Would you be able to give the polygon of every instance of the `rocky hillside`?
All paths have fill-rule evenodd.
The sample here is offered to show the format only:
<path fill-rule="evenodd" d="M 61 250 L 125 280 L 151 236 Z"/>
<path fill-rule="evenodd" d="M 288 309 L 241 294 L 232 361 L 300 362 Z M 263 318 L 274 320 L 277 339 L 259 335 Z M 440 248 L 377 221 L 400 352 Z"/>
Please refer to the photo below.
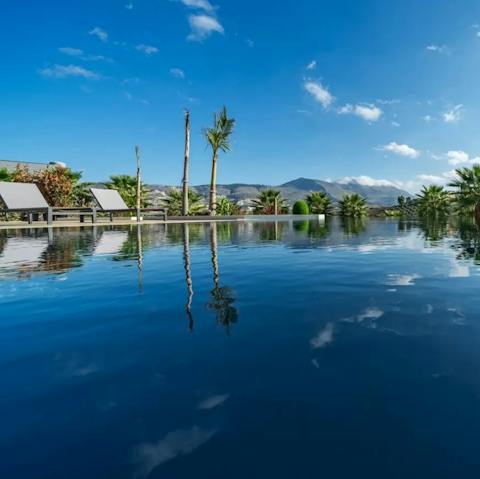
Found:
<path fill-rule="evenodd" d="M 269 188 L 279 189 L 290 204 L 297 200 L 305 197 L 305 195 L 313 191 L 322 191 L 327 193 L 334 201 L 338 201 L 346 194 L 353 193 L 357 193 L 366 198 L 369 204 L 373 206 L 390 206 L 396 204 L 398 195 L 411 196 L 409 193 L 393 186 L 367 186 L 359 183 L 354 180 L 344 184 L 304 178 L 299 178 L 278 186 L 274 186 L 257 184 L 244 184 L 240 183 L 224 185 L 218 185 L 218 195 L 225 196 L 232 200 L 243 203 L 247 203 L 258 195 L 260 191 Z M 172 186 L 151 185 L 152 196 L 157 201 L 161 199 Z M 209 185 L 200 185 L 192 187 L 206 198 L 208 197 L 209 189 Z"/>

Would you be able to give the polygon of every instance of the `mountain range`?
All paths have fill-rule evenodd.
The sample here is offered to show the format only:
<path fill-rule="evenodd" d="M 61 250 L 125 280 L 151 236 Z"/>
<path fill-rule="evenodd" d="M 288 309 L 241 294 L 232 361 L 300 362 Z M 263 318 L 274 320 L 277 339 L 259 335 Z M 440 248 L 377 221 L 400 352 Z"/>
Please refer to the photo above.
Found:
<path fill-rule="evenodd" d="M 319 191 L 327 193 L 334 201 L 338 201 L 346 194 L 357 193 L 367 199 L 368 203 L 373 206 L 390 206 L 396 204 L 398 196 L 412 196 L 411 194 L 392 185 L 379 185 L 372 186 L 363 184 L 355 180 L 351 180 L 347 183 L 331 182 L 305 178 L 299 178 L 278 186 L 274 186 L 257 184 L 247 184 L 237 183 L 233 184 L 217 185 L 217 194 L 220 196 L 225 196 L 232 200 L 242 202 L 256 198 L 263 189 L 273 188 L 281 191 L 283 197 L 287 199 L 290 204 L 299 199 L 303 199 L 307 194 L 313 191 Z M 200 185 L 191 187 L 207 199 L 208 197 L 210 185 Z M 170 189 L 172 187 L 164 187 L 153 184 L 150 188 L 160 192 Z"/>

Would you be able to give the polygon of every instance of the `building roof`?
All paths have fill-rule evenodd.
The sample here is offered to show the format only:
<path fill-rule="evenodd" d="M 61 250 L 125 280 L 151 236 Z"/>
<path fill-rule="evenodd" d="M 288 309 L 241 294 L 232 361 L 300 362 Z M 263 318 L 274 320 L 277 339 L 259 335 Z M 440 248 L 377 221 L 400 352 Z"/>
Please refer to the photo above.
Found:
<path fill-rule="evenodd" d="M 26 167 L 30 172 L 36 172 L 45 170 L 49 165 L 48 163 L 27 162 L 23 161 L 0 160 L 0 169 L 7 169 L 8 172 L 12 173 L 16 170 L 18 166 Z"/>

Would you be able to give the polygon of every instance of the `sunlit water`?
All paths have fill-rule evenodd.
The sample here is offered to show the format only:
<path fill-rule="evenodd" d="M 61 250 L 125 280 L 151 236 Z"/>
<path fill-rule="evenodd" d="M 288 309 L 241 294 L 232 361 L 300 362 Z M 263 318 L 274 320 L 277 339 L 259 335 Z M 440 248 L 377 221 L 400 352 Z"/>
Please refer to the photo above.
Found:
<path fill-rule="evenodd" d="M 259 222 L 56 230 L 0 231 L 0 478 L 129 478 L 463 478 L 480 478 L 480 276 L 476 261 L 480 256 L 480 235 L 475 227 L 374 220 L 365 223 Z"/>

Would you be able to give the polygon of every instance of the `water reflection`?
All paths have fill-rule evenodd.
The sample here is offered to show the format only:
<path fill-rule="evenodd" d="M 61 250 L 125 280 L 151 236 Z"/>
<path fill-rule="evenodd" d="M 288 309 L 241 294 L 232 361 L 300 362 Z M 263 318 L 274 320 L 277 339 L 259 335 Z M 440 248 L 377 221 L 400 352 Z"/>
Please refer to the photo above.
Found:
<path fill-rule="evenodd" d="M 218 261 L 218 246 L 217 223 L 210 223 L 210 237 L 211 259 L 212 263 L 214 288 L 210 292 L 211 299 L 207 304 L 208 309 L 216 313 L 217 323 L 225 328 L 227 334 L 230 334 L 230 325 L 237 323 L 238 317 L 238 310 L 234 307 L 235 299 L 235 294 L 233 288 L 226 286 L 220 286 L 220 275 Z"/>
<path fill-rule="evenodd" d="M 185 306 L 185 310 L 188 318 L 189 330 L 193 332 L 193 328 L 194 322 L 192 313 L 193 291 L 193 282 L 191 273 L 190 252 L 190 225 L 185 223 L 183 226 L 183 254 L 185 274 L 185 278 L 187 289 L 187 300 Z"/>

